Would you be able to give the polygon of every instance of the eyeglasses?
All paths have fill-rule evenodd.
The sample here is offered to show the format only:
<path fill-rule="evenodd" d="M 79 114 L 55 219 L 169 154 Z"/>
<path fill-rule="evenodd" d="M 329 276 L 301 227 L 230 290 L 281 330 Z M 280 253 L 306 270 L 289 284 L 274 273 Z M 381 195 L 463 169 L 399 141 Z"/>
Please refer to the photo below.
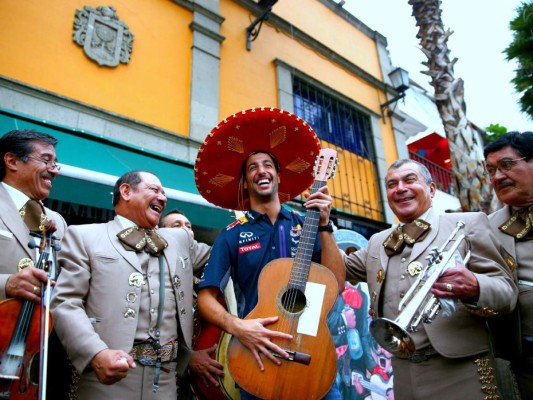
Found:
<path fill-rule="evenodd" d="M 47 169 L 48 170 L 52 170 L 57 169 L 55 170 L 59 171 L 61 170 L 61 166 L 57 163 L 52 161 L 44 160 L 39 158 L 28 156 L 26 156 L 27 159 L 31 159 L 32 160 L 41 162 L 45 164 Z"/>
<path fill-rule="evenodd" d="M 499 161 L 496 166 L 488 165 L 486 165 L 486 169 L 487 173 L 490 177 L 493 177 L 496 173 L 497 170 L 500 170 L 501 172 L 508 171 L 515 167 L 518 162 L 522 160 L 524 160 L 528 157 L 521 157 L 523 158 L 513 159 L 515 160 L 509 159 L 504 159 Z"/>

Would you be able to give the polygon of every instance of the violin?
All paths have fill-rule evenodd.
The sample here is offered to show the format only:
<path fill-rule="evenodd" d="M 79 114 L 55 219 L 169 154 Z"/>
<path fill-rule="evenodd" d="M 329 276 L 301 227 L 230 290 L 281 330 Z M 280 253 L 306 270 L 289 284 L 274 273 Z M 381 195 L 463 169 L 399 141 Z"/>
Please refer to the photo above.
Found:
<path fill-rule="evenodd" d="M 46 229 L 42 234 L 31 232 L 31 235 L 40 241 L 38 246 L 33 238 L 28 245 L 32 248 L 38 248 L 38 260 L 35 267 L 47 271 L 49 279 L 41 284 L 41 301 L 40 305 L 32 301 L 15 299 L 8 299 L 0 302 L 0 314 L 2 318 L 0 329 L 0 400 L 42 400 L 46 398 L 46 384 L 48 341 L 48 337 L 52 329 L 52 320 L 48 308 L 51 292 L 51 279 L 55 279 L 57 274 L 56 270 L 55 253 L 61 247 L 53 235 L 46 236 Z"/>

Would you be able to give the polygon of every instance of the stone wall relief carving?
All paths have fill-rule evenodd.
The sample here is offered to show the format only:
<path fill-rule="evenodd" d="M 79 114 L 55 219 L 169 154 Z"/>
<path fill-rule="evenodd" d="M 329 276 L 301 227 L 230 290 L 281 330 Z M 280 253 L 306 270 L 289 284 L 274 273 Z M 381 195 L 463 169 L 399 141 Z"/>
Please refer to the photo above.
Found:
<path fill-rule="evenodd" d="M 73 40 L 82 47 L 86 55 L 101 66 L 115 67 L 120 63 L 128 64 L 131 56 L 134 37 L 133 33 L 130 32 L 127 24 L 119 20 L 114 6 L 99 6 L 95 8 L 86 5 L 83 9 L 77 9 L 75 13 Z"/>

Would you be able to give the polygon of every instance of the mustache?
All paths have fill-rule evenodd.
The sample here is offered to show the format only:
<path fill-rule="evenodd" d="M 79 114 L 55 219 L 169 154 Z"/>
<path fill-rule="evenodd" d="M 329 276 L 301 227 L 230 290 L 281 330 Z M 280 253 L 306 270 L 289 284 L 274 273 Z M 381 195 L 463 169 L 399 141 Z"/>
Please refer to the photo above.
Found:
<path fill-rule="evenodd" d="M 56 177 L 52 174 L 48 172 L 46 172 L 41 175 L 41 176 L 46 179 L 50 179 L 52 182 L 55 178 Z"/>
<path fill-rule="evenodd" d="M 501 187 L 512 186 L 514 185 L 514 182 L 509 180 L 502 180 L 504 181 L 497 182 L 496 185 L 495 185 L 497 189 Z"/>

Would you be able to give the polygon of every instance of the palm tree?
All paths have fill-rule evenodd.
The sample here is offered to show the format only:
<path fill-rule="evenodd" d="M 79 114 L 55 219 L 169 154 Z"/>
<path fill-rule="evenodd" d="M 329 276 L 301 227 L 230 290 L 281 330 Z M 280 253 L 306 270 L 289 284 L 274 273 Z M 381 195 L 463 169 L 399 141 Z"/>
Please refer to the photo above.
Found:
<path fill-rule="evenodd" d="M 449 144 L 451 156 L 451 166 L 454 177 L 454 187 L 463 211 L 482 211 L 489 212 L 492 196 L 492 190 L 484 169 L 482 151 L 482 144 L 466 117 L 466 105 L 464 99 L 464 88 L 462 79 L 454 77 L 454 65 L 457 59 L 450 60 L 449 55 L 450 51 L 447 45 L 448 38 L 453 32 L 445 29 L 441 17 L 440 0 L 409 0 L 409 4 L 413 7 L 413 15 L 419 28 L 417 36 L 420 40 L 422 51 L 428 59 L 423 64 L 429 69 L 423 72 L 432 78 L 430 83 L 434 88 L 434 96 Z"/>
<path fill-rule="evenodd" d="M 533 1 L 530 0 L 521 4 L 516 11 L 516 17 L 510 22 L 510 27 L 513 32 L 513 41 L 504 51 L 508 60 L 516 60 L 517 64 L 516 75 L 512 81 L 517 92 L 521 94 L 520 103 L 522 111 L 533 118 L 533 42 L 532 38 L 533 26 Z"/>

